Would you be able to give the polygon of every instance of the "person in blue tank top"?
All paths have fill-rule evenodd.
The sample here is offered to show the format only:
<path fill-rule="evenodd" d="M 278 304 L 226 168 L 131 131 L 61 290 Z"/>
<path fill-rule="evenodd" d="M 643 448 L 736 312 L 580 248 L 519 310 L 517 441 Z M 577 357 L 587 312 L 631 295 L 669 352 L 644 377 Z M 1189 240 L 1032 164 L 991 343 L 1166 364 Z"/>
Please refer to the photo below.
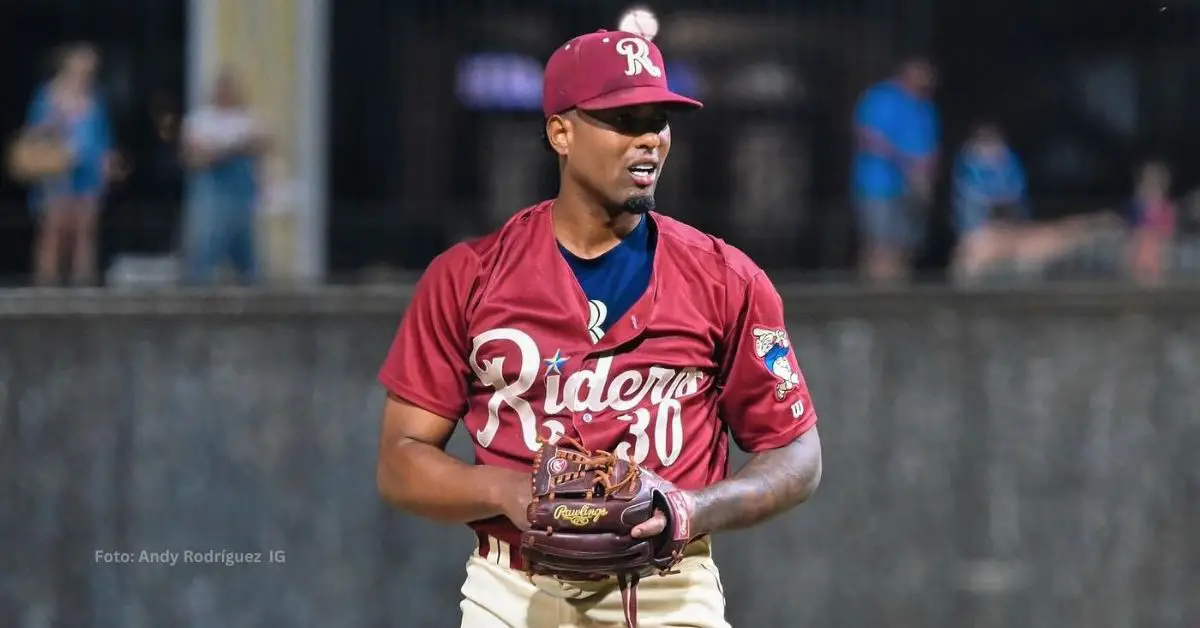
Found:
<path fill-rule="evenodd" d="M 77 284 L 90 284 L 96 280 L 96 239 L 98 215 L 107 180 L 116 175 L 108 111 L 94 84 L 99 59 L 97 51 L 90 44 L 74 44 L 65 48 L 58 58 L 56 73 L 52 79 L 38 88 L 28 110 L 26 125 L 31 132 L 52 138 L 63 146 L 71 157 L 67 170 L 34 181 L 31 189 L 30 204 L 38 224 L 34 258 L 35 282 L 41 285 L 55 284 L 62 280 L 60 266 L 69 252 L 71 279 Z"/>
<path fill-rule="evenodd" d="M 264 129 L 245 103 L 238 79 L 228 68 L 215 81 L 211 103 L 189 114 L 183 128 L 184 160 L 191 172 L 187 187 L 188 203 L 183 232 L 184 281 L 193 284 L 206 284 L 215 280 L 220 266 L 228 260 L 242 282 L 252 284 L 258 277 L 255 228 L 256 207 L 259 195 L 259 160 L 268 148 L 269 140 Z"/>

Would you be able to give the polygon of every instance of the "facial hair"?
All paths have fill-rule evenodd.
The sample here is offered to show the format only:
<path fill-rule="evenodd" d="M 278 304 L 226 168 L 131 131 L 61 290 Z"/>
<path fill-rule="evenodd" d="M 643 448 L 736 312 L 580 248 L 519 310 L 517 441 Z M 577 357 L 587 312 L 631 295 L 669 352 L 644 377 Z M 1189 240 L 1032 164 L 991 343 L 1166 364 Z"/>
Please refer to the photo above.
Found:
<path fill-rule="evenodd" d="M 629 198 L 623 203 L 622 210 L 625 212 L 636 215 L 643 215 L 656 209 L 655 198 L 651 195 L 637 195 Z"/>

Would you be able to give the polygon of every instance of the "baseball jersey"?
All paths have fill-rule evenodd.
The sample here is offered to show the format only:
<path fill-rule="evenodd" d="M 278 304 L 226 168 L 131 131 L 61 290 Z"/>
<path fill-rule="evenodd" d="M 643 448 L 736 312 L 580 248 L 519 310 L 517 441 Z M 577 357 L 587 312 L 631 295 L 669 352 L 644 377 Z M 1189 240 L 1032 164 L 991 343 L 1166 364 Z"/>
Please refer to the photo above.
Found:
<path fill-rule="evenodd" d="M 745 451 L 758 452 L 787 445 L 817 424 L 811 398 L 786 333 L 781 299 L 763 271 L 738 249 L 668 217 L 652 213 L 657 235 L 649 283 L 643 295 L 598 339 L 589 334 L 589 302 L 571 268 L 558 249 L 548 201 L 519 212 L 497 231 L 480 239 L 456 245 L 434 259 L 420 279 L 378 377 L 391 393 L 432 413 L 463 424 L 474 443 L 475 463 L 528 471 L 540 437 L 571 436 L 590 449 L 609 451 L 652 469 L 684 490 L 700 489 L 727 477 L 730 435 Z M 499 517 L 470 524 L 477 532 L 519 546 L 519 532 L 507 519 Z"/>

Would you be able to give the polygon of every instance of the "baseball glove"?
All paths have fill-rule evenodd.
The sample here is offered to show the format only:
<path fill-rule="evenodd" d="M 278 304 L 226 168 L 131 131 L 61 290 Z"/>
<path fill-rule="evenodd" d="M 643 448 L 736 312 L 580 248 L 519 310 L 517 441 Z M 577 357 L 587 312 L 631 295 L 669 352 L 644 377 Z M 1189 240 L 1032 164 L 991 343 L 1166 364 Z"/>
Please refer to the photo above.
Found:
<path fill-rule="evenodd" d="M 604 451 L 590 452 L 577 442 L 563 436 L 561 444 L 554 445 L 544 442 L 534 458 L 532 501 L 528 510 L 530 529 L 522 534 L 521 553 L 530 575 L 547 575 L 569 580 L 591 580 L 615 577 L 619 583 L 627 622 L 631 628 L 636 628 L 636 588 L 640 577 L 655 574 L 666 575 L 681 560 L 684 548 L 690 540 L 690 503 L 674 485 L 652 472 Z M 630 535 L 634 527 L 649 520 L 657 509 L 667 515 L 668 525 L 662 534 L 647 539 L 635 539 Z"/>

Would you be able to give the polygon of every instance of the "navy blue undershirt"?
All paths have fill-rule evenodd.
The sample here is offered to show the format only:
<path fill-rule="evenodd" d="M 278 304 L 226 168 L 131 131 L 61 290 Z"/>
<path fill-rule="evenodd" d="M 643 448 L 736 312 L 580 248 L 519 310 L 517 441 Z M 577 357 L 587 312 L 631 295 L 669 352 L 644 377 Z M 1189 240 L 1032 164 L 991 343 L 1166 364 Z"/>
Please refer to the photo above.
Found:
<path fill-rule="evenodd" d="M 646 214 L 639 223 L 616 247 L 593 259 L 581 259 L 559 245 L 560 250 L 590 302 L 589 327 L 606 332 L 640 299 L 648 287 L 652 270 L 655 245 L 655 230 L 650 217 Z M 599 334 L 593 330 L 593 339 L 598 340 Z"/>

